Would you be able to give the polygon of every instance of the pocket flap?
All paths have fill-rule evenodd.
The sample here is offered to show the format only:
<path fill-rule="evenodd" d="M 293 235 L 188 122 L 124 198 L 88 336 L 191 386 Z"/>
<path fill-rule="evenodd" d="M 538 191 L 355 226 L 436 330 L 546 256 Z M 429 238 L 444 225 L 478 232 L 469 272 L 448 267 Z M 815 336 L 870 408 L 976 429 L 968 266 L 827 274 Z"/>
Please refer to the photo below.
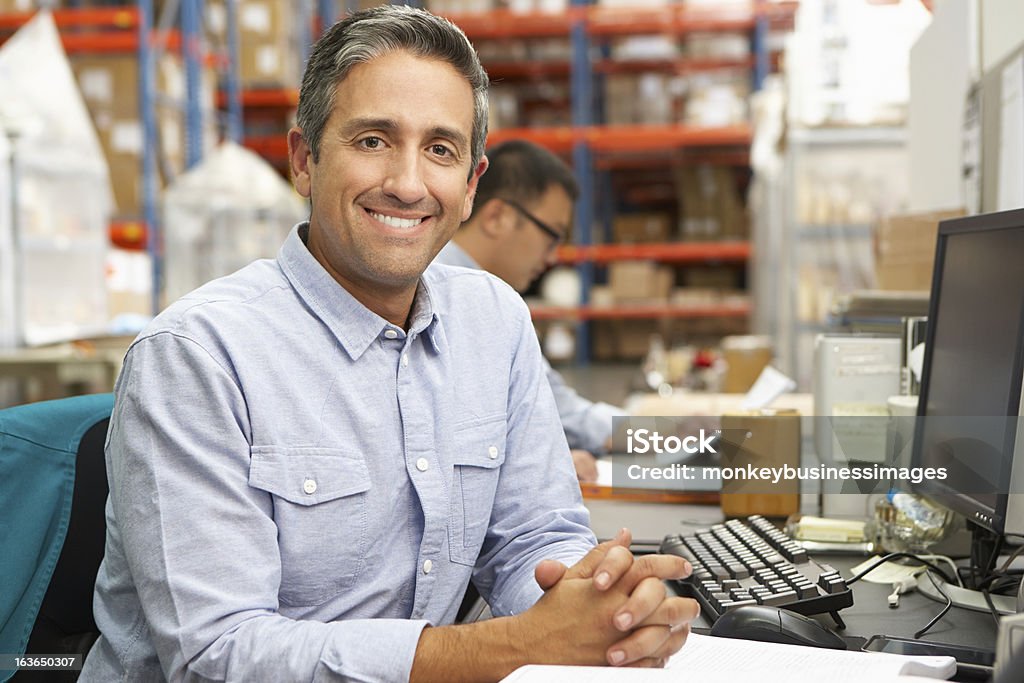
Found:
<path fill-rule="evenodd" d="M 251 486 L 269 492 L 294 504 L 308 506 L 367 491 L 371 486 L 368 469 L 362 454 L 330 448 L 298 448 L 254 447 L 252 451 L 248 481 Z"/>
<path fill-rule="evenodd" d="M 457 466 L 472 466 L 491 469 L 499 467 L 505 460 L 507 425 L 505 416 L 501 415 L 456 428 L 453 437 L 454 452 L 452 458 L 452 463 Z"/>

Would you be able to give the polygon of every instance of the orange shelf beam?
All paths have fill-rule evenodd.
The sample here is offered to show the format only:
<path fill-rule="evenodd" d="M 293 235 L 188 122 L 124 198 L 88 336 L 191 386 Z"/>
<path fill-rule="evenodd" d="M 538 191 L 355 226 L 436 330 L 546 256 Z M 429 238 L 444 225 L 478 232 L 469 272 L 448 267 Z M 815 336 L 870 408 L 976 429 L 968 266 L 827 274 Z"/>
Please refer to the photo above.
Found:
<path fill-rule="evenodd" d="M 558 249 L 558 262 L 568 264 L 576 264 L 584 262 L 605 263 L 622 260 L 650 260 L 675 263 L 746 262 L 751 256 L 751 244 L 743 240 L 733 242 L 692 242 L 637 244 L 615 244 L 580 246 L 567 245 Z"/>
<path fill-rule="evenodd" d="M 485 12 L 450 14 L 446 17 L 461 28 L 471 40 L 483 40 L 507 38 L 531 38 L 568 36 L 573 22 L 581 20 L 586 16 L 579 8 L 560 13 L 516 13 L 506 10 L 497 10 Z"/>
<path fill-rule="evenodd" d="M 266 90 L 243 90 L 241 94 L 241 102 L 243 107 L 260 108 L 290 108 L 298 105 L 299 89 L 268 89 Z M 226 93 L 220 91 L 217 95 L 218 106 L 223 107 L 227 104 Z"/>
<path fill-rule="evenodd" d="M 488 146 L 512 139 L 528 139 L 555 152 L 569 152 L 576 142 L 588 142 L 596 152 L 636 152 L 665 150 L 682 147 L 728 146 L 733 145 L 748 146 L 752 138 L 751 127 L 746 124 L 733 126 L 707 128 L 679 125 L 641 126 L 597 126 L 585 128 L 562 127 L 556 128 L 513 128 L 497 130 L 489 134 Z"/>
<path fill-rule="evenodd" d="M 555 61 L 510 61 L 508 62 L 488 62 L 484 64 L 486 70 L 491 81 L 537 79 L 556 77 L 568 77 L 572 69 L 568 61 L 561 62 Z"/>
<path fill-rule="evenodd" d="M 137 27 L 139 15 L 137 8 L 133 7 L 90 8 L 57 10 L 53 12 L 54 21 L 59 29 L 78 28 L 98 28 L 133 29 Z M 0 14 L 0 30 L 15 30 L 31 19 L 36 12 Z"/>
<path fill-rule="evenodd" d="M 252 136 L 244 138 L 243 145 L 251 150 L 272 161 L 286 160 L 288 155 L 286 134 L 282 133 L 279 135 L 257 136 Z"/>
<path fill-rule="evenodd" d="M 748 318 L 752 309 L 749 303 L 740 304 L 709 306 L 685 306 L 661 304 L 605 307 L 584 306 L 567 308 L 544 306 L 534 306 L 530 308 L 533 320 L 605 320 L 628 319 L 660 319 L 665 318 L 684 319 L 731 318 Z"/>

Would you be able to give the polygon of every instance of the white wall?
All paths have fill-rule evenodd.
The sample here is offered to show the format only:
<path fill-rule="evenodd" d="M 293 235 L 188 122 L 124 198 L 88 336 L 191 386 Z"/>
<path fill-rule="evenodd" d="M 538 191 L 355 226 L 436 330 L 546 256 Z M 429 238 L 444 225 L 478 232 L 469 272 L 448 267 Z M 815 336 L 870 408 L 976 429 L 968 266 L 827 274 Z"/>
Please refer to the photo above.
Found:
<path fill-rule="evenodd" d="M 1024 3 L 1020 0 L 981 0 L 981 46 L 983 71 L 988 71 L 1024 43 Z"/>
<path fill-rule="evenodd" d="M 970 85 L 979 75 L 977 0 L 943 0 L 936 3 L 932 22 L 910 50 L 910 98 L 908 110 L 908 142 L 910 181 L 909 210 L 913 212 L 934 211 L 964 206 L 964 192 L 962 172 L 962 138 L 965 98 Z M 980 0 L 983 6 L 993 0 Z"/>

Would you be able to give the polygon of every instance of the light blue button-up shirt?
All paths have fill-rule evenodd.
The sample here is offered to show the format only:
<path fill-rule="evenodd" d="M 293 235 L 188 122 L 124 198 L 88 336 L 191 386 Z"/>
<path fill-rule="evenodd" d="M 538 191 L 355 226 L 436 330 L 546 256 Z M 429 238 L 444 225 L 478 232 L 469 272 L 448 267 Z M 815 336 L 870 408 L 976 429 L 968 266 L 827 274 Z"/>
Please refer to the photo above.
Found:
<path fill-rule="evenodd" d="M 159 315 L 130 348 L 118 384 L 107 448 L 109 487 L 106 554 L 98 575 L 94 611 L 102 636 L 89 654 L 81 680 L 389 681 L 407 679 L 423 626 L 452 623 L 471 577 L 499 616 L 527 610 L 541 596 L 532 574 L 537 562 L 548 557 L 572 564 L 594 544 L 527 309 L 511 288 L 485 273 L 434 265 L 422 276 L 406 332 L 368 310 L 333 280 L 305 248 L 303 224 L 290 234 L 277 259 L 260 261 L 191 293 Z"/>
<path fill-rule="evenodd" d="M 593 402 L 580 395 L 568 385 L 562 375 L 557 371 L 542 357 L 545 374 L 549 382 L 563 427 L 570 447 L 583 449 L 598 454 L 604 453 L 613 432 L 613 418 L 628 415 L 624 410 L 603 402 Z M 471 256 L 455 242 L 448 242 L 435 259 L 435 263 L 479 269 L 481 268 Z"/>

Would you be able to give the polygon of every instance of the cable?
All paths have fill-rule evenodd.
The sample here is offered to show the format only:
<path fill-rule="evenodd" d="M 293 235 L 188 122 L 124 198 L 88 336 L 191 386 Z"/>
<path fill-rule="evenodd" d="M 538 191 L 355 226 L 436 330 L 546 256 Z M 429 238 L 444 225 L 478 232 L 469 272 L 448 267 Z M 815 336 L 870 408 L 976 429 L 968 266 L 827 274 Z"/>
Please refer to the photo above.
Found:
<path fill-rule="evenodd" d="M 940 560 L 948 564 L 954 575 L 957 583 L 960 587 L 964 587 L 963 583 L 959 575 L 958 568 L 954 561 L 951 557 L 944 555 L 927 554 L 918 556 L 923 560 Z"/>
<path fill-rule="evenodd" d="M 995 623 L 996 631 L 998 634 L 1000 623 L 1000 616 L 992 601 L 988 589 L 982 589 L 981 592 L 988 606 Z"/>
<path fill-rule="evenodd" d="M 896 552 L 887 554 L 870 565 L 865 569 L 846 581 L 848 586 L 858 581 L 879 566 L 892 559 L 896 559 L 902 557 L 910 558 L 923 563 L 926 566 L 940 575 L 948 584 L 953 582 L 946 573 L 936 565 L 929 561 L 923 559 L 919 556 L 911 553 Z"/>
<path fill-rule="evenodd" d="M 946 604 L 935 617 L 934 617 L 921 629 L 914 634 L 914 638 L 918 639 L 929 630 L 949 612 L 953 604 L 952 600 L 942 589 L 930 572 L 926 571 L 926 574 L 939 594 L 946 600 Z"/>

